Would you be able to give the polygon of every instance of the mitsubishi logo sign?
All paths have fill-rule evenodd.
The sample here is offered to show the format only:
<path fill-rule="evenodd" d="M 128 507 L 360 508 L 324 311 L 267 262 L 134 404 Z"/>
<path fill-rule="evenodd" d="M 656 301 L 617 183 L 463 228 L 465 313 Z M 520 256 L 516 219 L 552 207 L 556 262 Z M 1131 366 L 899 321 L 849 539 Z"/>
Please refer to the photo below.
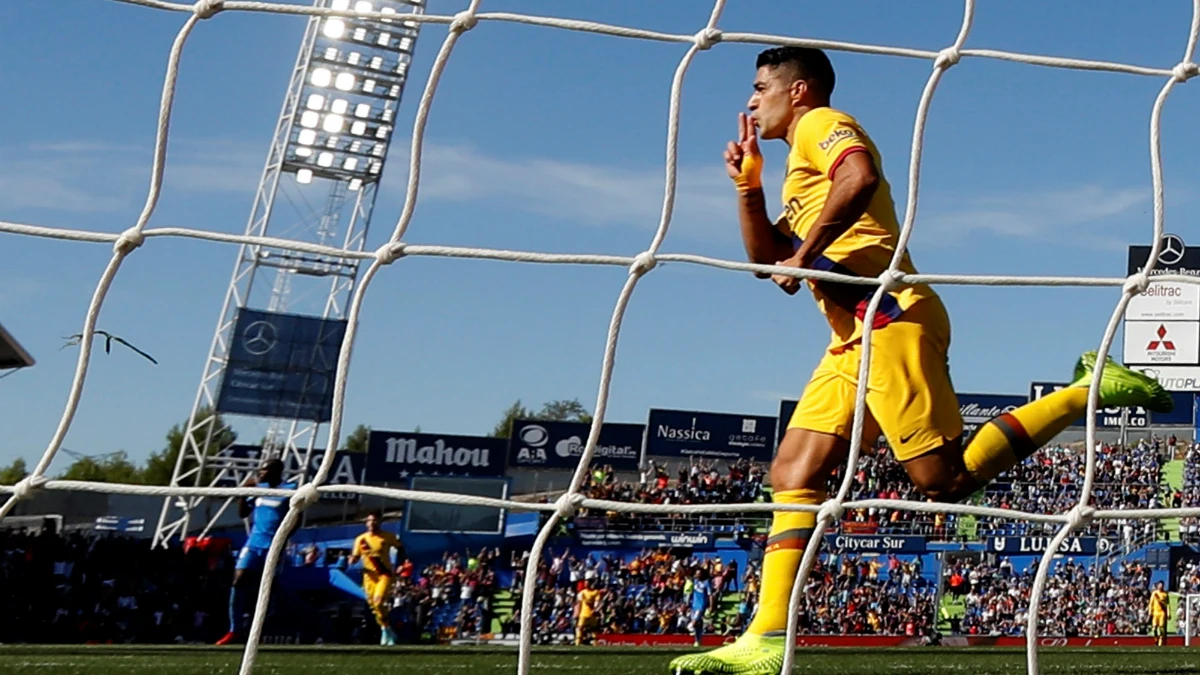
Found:
<path fill-rule="evenodd" d="M 1174 351 L 1175 347 L 1173 342 L 1166 339 L 1167 331 L 1164 324 L 1160 324 L 1156 332 L 1158 340 L 1151 340 L 1147 348 L 1148 351 L 1155 351 L 1160 349 Z"/>

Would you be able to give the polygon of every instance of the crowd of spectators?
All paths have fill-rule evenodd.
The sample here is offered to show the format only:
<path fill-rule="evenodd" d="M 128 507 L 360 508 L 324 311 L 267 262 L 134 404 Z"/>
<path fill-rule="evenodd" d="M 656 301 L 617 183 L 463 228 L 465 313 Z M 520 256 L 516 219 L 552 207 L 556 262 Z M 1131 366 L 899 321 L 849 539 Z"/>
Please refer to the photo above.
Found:
<path fill-rule="evenodd" d="M 434 634 L 446 629 L 454 635 L 478 634 L 491 631 L 495 612 L 495 596 L 500 589 L 496 566 L 501 554 L 499 548 L 485 548 L 476 553 L 445 552 L 441 561 L 426 566 L 416 575 L 410 560 L 403 564 L 393 586 L 390 619 L 398 634 L 409 641 L 419 640 L 423 634 Z"/>
<path fill-rule="evenodd" d="M 1140 562 L 1122 562 L 1115 573 L 1106 565 L 1097 566 L 1068 558 L 1055 563 L 1048 578 L 1039 615 L 1039 631 L 1046 635 L 1071 637 L 1083 636 L 1147 634 L 1149 616 L 1146 610 L 1150 591 L 1150 570 Z M 962 616 L 951 620 L 951 632 L 972 635 L 1023 635 L 1036 568 L 1036 563 L 1021 571 L 1015 570 L 1010 559 L 1001 557 L 999 561 L 959 559 L 946 565 L 942 570 L 946 592 L 966 607 Z"/>
<path fill-rule="evenodd" d="M 77 534 L 60 536 L 47 529 L 35 534 L 24 530 L 0 530 L 0 641 L 40 643 L 92 643 L 209 641 L 225 632 L 231 570 L 211 565 L 208 557 L 196 548 L 185 554 L 180 547 L 150 549 L 145 539 Z"/>
<path fill-rule="evenodd" d="M 718 606 L 728 594 L 743 591 L 737 610 L 727 613 L 711 612 L 705 630 L 710 633 L 738 634 L 752 613 L 752 601 L 758 585 L 758 572 L 755 564 L 742 571 L 736 561 L 724 562 L 720 556 L 676 556 L 665 550 L 647 550 L 631 560 L 622 560 L 608 554 L 577 556 L 569 550 L 556 553 L 541 561 L 537 568 L 534 622 L 535 639 L 541 643 L 550 643 L 573 634 L 576 623 L 576 598 L 588 583 L 602 592 L 597 607 L 602 632 L 663 634 L 670 633 L 689 633 L 689 603 L 697 571 L 711 581 L 713 606 Z M 526 581 L 521 571 L 514 573 L 513 594 L 520 595 Z M 504 632 L 518 632 L 521 618 L 519 608 Z M 513 560 L 518 571 L 525 559 Z"/>
<path fill-rule="evenodd" d="M 1191 450 L 1187 470 L 1195 479 L 1190 492 L 1169 495 L 1161 485 L 1162 467 L 1175 445 L 1158 438 L 1125 446 L 1099 444 L 1090 504 L 1098 508 L 1152 508 L 1163 505 L 1177 505 L 1190 499 L 1200 503 L 1200 451 Z M 1087 454 L 1079 444 L 1048 446 L 1000 476 L 971 502 L 980 506 L 1040 513 L 1064 513 L 1079 501 Z M 950 539 L 963 538 L 976 539 L 983 536 L 1044 534 L 1058 526 L 986 517 L 971 517 L 969 527 L 959 527 L 963 520 L 953 515 L 878 508 L 846 510 L 840 529 L 846 533 L 911 534 Z M 882 439 L 872 450 L 862 453 L 854 472 L 850 499 L 894 499 L 920 501 L 924 500 Z M 1156 537 L 1156 521 L 1108 520 L 1094 522 L 1085 533 L 1091 536 L 1101 536 L 1130 544 Z M 827 486 L 831 493 L 839 489 L 843 474 L 840 468 Z M 1193 521 L 1190 531 L 1200 534 L 1200 526 Z"/>
<path fill-rule="evenodd" d="M 936 585 L 923 576 L 920 557 L 905 562 L 893 554 L 886 557 L 862 557 L 855 554 L 832 554 L 815 564 L 806 586 L 798 623 L 801 634 L 872 635 L 900 635 L 919 638 L 932 632 L 935 613 Z"/>
<path fill-rule="evenodd" d="M 1188 444 L 1183 452 L 1185 461 L 1184 466 L 1184 482 L 1182 492 L 1175 497 L 1179 506 L 1190 507 L 1200 506 L 1200 443 Z M 1200 543 L 1200 519 L 1194 518 L 1182 518 L 1180 524 L 1180 536 L 1183 541 L 1190 544 Z"/>
<path fill-rule="evenodd" d="M 598 607 L 601 631 L 614 633 L 693 634 L 688 604 L 697 575 L 712 581 L 712 610 L 706 614 L 704 633 L 726 636 L 738 636 L 756 612 L 761 572 L 754 562 L 741 571 L 736 561 L 725 562 L 718 556 L 674 556 L 664 551 L 647 551 L 631 560 L 619 560 L 607 555 L 578 557 L 567 550 L 538 565 L 534 613 L 535 640 L 542 644 L 569 639 L 574 629 L 577 593 L 589 585 L 601 591 Z M 932 629 L 936 586 L 922 575 L 920 559 L 904 561 L 895 556 L 866 558 L 855 554 L 821 556 L 810 575 L 801 607 L 799 628 L 802 634 L 881 635 L 924 636 Z M 518 632 L 520 617 L 519 611 L 505 628 L 506 632 Z M 514 595 L 522 592 L 524 581 L 519 573 L 513 587 Z"/>
<path fill-rule="evenodd" d="M 146 540 L 123 536 L 74 533 L 59 535 L 48 529 L 35 534 L 24 530 L 0 530 L 0 642 L 57 643 L 210 643 L 228 630 L 228 603 L 233 563 L 232 552 L 175 546 L 151 548 Z M 417 571 L 410 560 L 402 562 L 393 589 L 390 618 L 406 640 L 416 641 L 447 628 L 466 633 L 488 632 L 495 616 L 494 597 L 500 588 L 495 567 L 500 551 L 494 548 L 472 553 L 445 552 L 442 560 Z M 358 601 L 341 602 L 329 622 L 310 615 L 320 633 L 315 637 L 328 641 L 364 641 L 373 624 Z M 346 568 L 346 552 L 292 545 L 285 556 L 285 566 Z M 291 594 L 275 594 L 270 615 L 287 615 Z M 305 614 L 318 614 L 314 606 L 304 606 Z"/>
<path fill-rule="evenodd" d="M 37 534 L 0 530 L 0 640 L 21 642 L 208 642 L 225 632 L 232 556 L 176 547 L 151 549 L 144 540 L 89 534 Z M 602 591 L 599 609 L 602 631 L 688 634 L 690 596 L 696 573 L 712 580 L 714 606 L 705 633 L 739 635 L 755 612 L 759 581 L 757 564 L 745 568 L 715 555 L 681 556 L 652 549 L 629 561 L 604 553 L 559 552 L 540 562 L 536 576 L 535 631 L 542 641 L 573 633 L 576 593 L 589 581 Z M 920 561 L 823 551 L 806 587 L 799 628 L 804 633 L 926 635 L 935 619 L 935 585 L 923 578 Z M 447 552 L 439 562 L 415 570 L 410 560 L 401 569 L 393 592 L 391 618 L 400 634 L 410 640 L 448 630 L 455 635 L 519 631 L 520 614 L 497 621 L 496 594 L 502 590 L 499 572 L 511 569 L 514 596 L 522 592 L 527 552 L 515 551 L 503 562 L 499 548 L 474 552 Z M 712 504 L 768 501 L 765 465 L 745 460 L 721 461 L 694 458 L 668 465 L 650 461 L 639 476 L 622 478 L 608 465 L 591 471 L 583 489 L 590 498 L 651 504 Z M 1200 445 L 1153 438 L 1124 447 L 1098 445 L 1092 504 L 1102 509 L 1200 505 Z M 1068 559 L 1050 578 L 1043 621 L 1048 635 L 1141 633 L 1149 574 L 1140 564 L 1123 565 L 1116 574 Z M 1034 571 L 1016 572 L 1004 558 L 995 563 L 962 559 L 944 571 L 948 590 L 966 604 L 957 629 L 967 633 L 1020 634 Z M 975 503 L 1003 509 L 1061 514 L 1077 504 L 1087 454 L 1078 446 L 1052 445 L 1010 470 L 975 498 Z M 953 516 L 876 508 L 847 510 L 839 527 L 843 533 L 914 534 L 945 538 L 1044 533 L 1037 524 L 977 517 L 967 532 Z M 853 467 L 851 499 L 923 499 L 882 440 Z M 583 510 L 573 522 L 609 529 L 704 529 L 706 525 L 735 522 L 764 537 L 767 516 L 648 516 Z M 1156 520 L 1094 522 L 1087 533 L 1137 543 L 1155 534 Z M 288 565 L 347 567 L 347 552 L 291 545 Z M 1168 493 L 1161 487 L 1162 465 L 1173 456 L 1186 459 L 1184 489 Z M 1177 569 L 1180 592 L 1200 592 L 1200 566 Z M 1184 541 L 1200 542 L 1200 519 L 1181 520 Z M 356 605 L 352 641 L 371 621 Z M 838 490 L 845 470 L 840 468 L 829 481 L 829 492 Z"/>
<path fill-rule="evenodd" d="M 925 501 L 924 497 L 917 491 L 905 470 L 894 457 L 886 443 L 881 439 L 870 451 L 861 453 L 854 472 L 850 495 L 850 500 L 883 499 Z M 947 518 L 944 514 L 934 514 L 898 509 L 871 508 L 867 509 L 846 509 L 840 526 L 843 533 L 945 535 Z M 836 494 L 844 478 L 844 467 L 839 467 L 827 483 L 827 494 Z"/>
<path fill-rule="evenodd" d="M 620 480 L 612 466 L 596 467 L 588 476 L 582 492 L 589 498 L 644 504 L 733 504 L 765 501 L 764 484 L 766 473 L 762 464 L 744 459 L 725 461 L 692 458 L 673 467 L 650 458 L 638 481 Z M 581 511 L 579 515 L 588 523 L 608 529 L 702 529 L 710 524 L 760 524 L 766 521 L 762 516 L 740 517 L 735 514 L 710 516 L 685 516 L 681 514 L 645 515 L 614 512 L 597 512 L 593 509 Z"/>
<path fill-rule="evenodd" d="M 1086 452 L 1078 443 L 1071 446 L 1055 445 L 1044 447 L 1032 457 L 1009 470 L 986 489 L 978 505 L 1039 513 L 1064 513 L 1079 502 L 1086 464 Z M 1095 476 L 1090 503 L 1098 509 L 1139 509 L 1154 508 L 1162 504 L 1161 472 L 1164 449 L 1159 440 L 1142 441 L 1126 446 L 1099 444 L 1096 451 Z M 1156 521 L 1120 521 L 1107 520 L 1093 522 L 1087 534 L 1130 542 L 1143 538 L 1153 539 Z M 999 519 L 980 518 L 980 531 L 987 534 L 1016 534 L 1047 533 L 1057 528 L 1056 524 L 1021 523 Z"/>

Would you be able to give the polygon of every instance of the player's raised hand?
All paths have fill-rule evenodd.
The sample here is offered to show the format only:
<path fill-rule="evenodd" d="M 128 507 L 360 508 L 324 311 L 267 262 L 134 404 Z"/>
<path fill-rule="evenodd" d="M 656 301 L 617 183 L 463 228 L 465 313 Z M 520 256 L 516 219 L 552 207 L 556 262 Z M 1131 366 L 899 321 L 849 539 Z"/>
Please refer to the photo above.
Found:
<path fill-rule="evenodd" d="M 763 164 L 763 158 L 758 146 L 756 130 L 752 119 L 744 113 L 738 113 L 738 142 L 728 142 L 725 152 L 725 158 L 727 171 L 738 190 L 743 192 L 761 188 L 761 176 Z"/>

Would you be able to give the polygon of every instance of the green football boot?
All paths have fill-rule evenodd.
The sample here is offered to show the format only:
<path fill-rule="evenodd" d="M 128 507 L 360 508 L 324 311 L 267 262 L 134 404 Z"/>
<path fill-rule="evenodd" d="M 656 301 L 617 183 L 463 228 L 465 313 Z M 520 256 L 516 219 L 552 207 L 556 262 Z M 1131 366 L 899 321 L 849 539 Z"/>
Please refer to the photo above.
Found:
<path fill-rule="evenodd" d="M 782 669 L 786 639 L 783 634 L 767 636 L 746 633 L 732 643 L 708 652 L 684 655 L 676 658 L 669 665 L 671 675 L 778 675 Z"/>
<path fill-rule="evenodd" d="M 1171 412 L 1173 408 L 1173 401 L 1169 393 L 1154 379 L 1116 363 L 1111 357 L 1107 357 L 1099 387 L 1100 403 L 1105 406 L 1126 407 L 1144 407 L 1154 412 L 1165 413 Z M 1089 387 L 1096 366 L 1097 354 L 1094 350 L 1082 354 L 1076 365 L 1074 374 L 1076 379 L 1070 386 Z"/>

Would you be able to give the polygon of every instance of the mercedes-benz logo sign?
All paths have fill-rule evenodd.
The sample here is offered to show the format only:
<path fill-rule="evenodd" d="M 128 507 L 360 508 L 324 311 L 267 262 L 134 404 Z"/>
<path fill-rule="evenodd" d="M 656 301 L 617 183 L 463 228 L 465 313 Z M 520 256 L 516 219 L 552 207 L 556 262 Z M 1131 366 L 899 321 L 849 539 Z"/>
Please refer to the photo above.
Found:
<path fill-rule="evenodd" d="M 277 339 L 274 325 L 266 321 L 257 321 L 247 326 L 243 333 L 243 347 L 249 353 L 256 356 L 264 355 L 275 346 Z"/>
<path fill-rule="evenodd" d="M 1179 236 L 1172 234 L 1167 234 L 1162 237 L 1161 242 L 1162 246 L 1157 261 L 1163 265 L 1170 266 L 1179 263 L 1183 258 L 1185 253 L 1186 247 L 1183 241 Z"/>

